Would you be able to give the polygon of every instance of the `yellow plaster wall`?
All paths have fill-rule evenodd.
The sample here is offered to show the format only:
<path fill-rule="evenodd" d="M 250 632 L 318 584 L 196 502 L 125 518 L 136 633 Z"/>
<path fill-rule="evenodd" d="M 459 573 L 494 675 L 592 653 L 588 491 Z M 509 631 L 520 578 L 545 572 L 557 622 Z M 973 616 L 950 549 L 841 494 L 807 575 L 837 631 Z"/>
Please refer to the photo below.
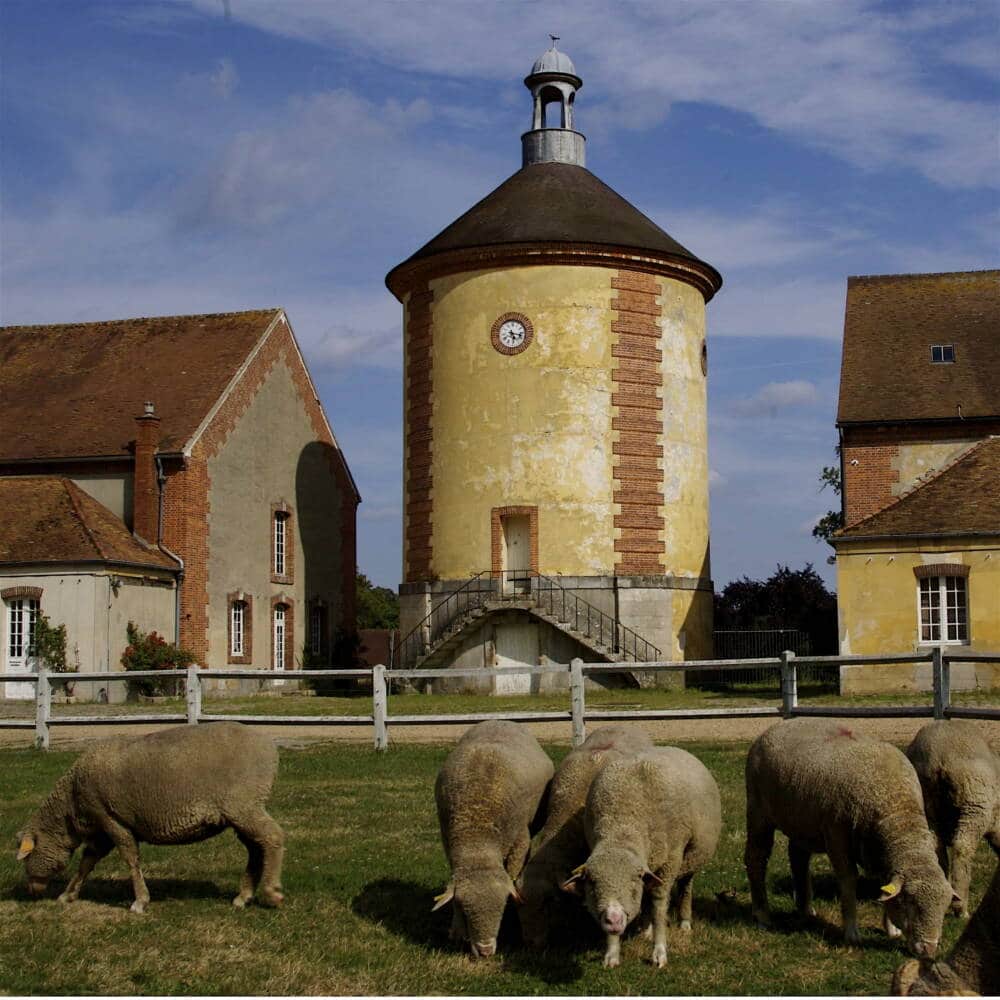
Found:
<path fill-rule="evenodd" d="M 701 351 L 705 336 L 705 306 L 702 294 L 691 285 L 663 278 L 661 300 L 663 396 L 664 400 L 663 420 L 664 476 L 665 560 L 667 572 L 681 576 L 710 577 L 708 556 L 709 520 L 707 417 L 707 379 L 701 367 Z"/>
<path fill-rule="evenodd" d="M 433 566 L 439 579 L 461 578 L 491 566 L 490 515 L 494 506 L 533 505 L 539 508 L 539 570 L 544 573 L 599 575 L 613 573 L 610 310 L 612 270 L 559 265 L 492 270 L 448 276 L 433 281 Z M 528 349 L 514 356 L 503 356 L 491 346 L 490 330 L 498 315 L 513 311 L 525 313 L 534 325 L 534 339 Z"/>
<path fill-rule="evenodd" d="M 674 629 L 673 648 L 670 652 L 669 659 L 682 660 L 712 659 L 714 652 L 712 637 L 713 615 L 713 594 L 706 591 L 675 590 L 671 592 Z M 681 645 L 683 635 L 683 649 Z"/>
<path fill-rule="evenodd" d="M 838 545 L 838 601 L 842 655 L 906 652 L 931 648 L 920 644 L 918 629 L 918 585 L 913 568 L 923 564 L 958 563 L 970 566 L 968 582 L 970 640 L 969 651 L 1000 653 L 1000 536 L 956 549 L 930 544 L 905 543 L 889 549 L 884 543 L 862 542 Z M 927 687 L 928 665 L 902 666 L 844 667 L 842 693 L 864 693 L 887 690 L 914 690 Z M 1000 686 L 1000 666 L 975 665 L 976 686 L 989 687 Z"/>

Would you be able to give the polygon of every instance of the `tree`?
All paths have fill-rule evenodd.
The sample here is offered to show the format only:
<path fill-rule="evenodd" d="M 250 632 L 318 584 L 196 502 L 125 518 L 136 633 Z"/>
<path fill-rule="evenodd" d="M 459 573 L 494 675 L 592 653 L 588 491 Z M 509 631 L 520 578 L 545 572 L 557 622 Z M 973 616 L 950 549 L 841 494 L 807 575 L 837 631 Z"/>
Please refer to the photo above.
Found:
<path fill-rule="evenodd" d="M 399 598 L 390 588 L 375 586 L 364 574 L 359 572 L 356 577 L 357 629 L 395 629 L 399 627 Z"/>
<path fill-rule="evenodd" d="M 775 572 L 764 582 L 744 577 L 729 584 L 715 598 L 715 629 L 797 629 L 808 633 L 812 652 L 818 655 L 837 652 L 837 609 L 836 596 L 827 590 L 822 579 L 808 562 L 802 570 L 793 571 L 787 566 L 777 565 Z"/>
<path fill-rule="evenodd" d="M 828 541 L 834 532 L 843 527 L 843 514 L 842 509 L 828 511 L 817 523 L 812 530 L 813 537 Z M 842 496 L 842 476 L 840 464 L 835 466 L 824 466 L 820 475 L 820 492 L 828 486 L 832 489 L 835 496 Z M 835 451 L 839 458 L 841 451 L 840 445 L 836 445 Z"/>

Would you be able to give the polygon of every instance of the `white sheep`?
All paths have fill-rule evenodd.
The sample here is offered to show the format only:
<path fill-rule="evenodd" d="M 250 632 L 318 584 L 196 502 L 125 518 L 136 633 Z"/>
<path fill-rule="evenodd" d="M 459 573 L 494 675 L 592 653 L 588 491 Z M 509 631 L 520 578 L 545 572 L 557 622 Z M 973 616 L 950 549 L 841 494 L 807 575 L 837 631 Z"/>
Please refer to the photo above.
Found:
<path fill-rule="evenodd" d="M 974 723 L 959 720 L 934 721 L 920 729 L 905 752 L 917 772 L 923 792 L 927 821 L 938 839 L 939 859 L 961 901 L 956 908 L 962 916 L 968 916 L 968 897 L 972 860 L 980 840 L 985 838 L 995 852 L 1000 856 L 1000 756 L 994 753 Z"/>
<path fill-rule="evenodd" d="M 1000 865 L 998 865 L 990 885 L 971 919 L 945 961 L 920 960 L 910 959 L 897 969 L 892 982 L 892 995 L 911 996 L 938 995 L 971 995 L 1000 996 Z"/>
<path fill-rule="evenodd" d="M 668 906 L 674 890 L 681 929 L 689 932 L 691 925 L 694 874 L 713 858 L 721 831 L 721 802 L 718 786 L 707 768 L 694 756 L 676 747 L 658 747 L 606 763 L 592 783 L 585 812 L 585 830 L 591 854 L 564 884 L 567 891 L 583 891 L 588 908 L 606 935 L 605 967 L 620 965 L 620 939 L 627 926 L 640 914 L 644 890 L 648 890 L 652 901 L 653 939 L 652 963 L 663 968 L 667 958 L 666 934 Z"/>
<path fill-rule="evenodd" d="M 276 774 L 279 756 L 272 741 L 242 724 L 226 722 L 165 730 L 141 737 L 124 737 L 105 741 L 84 752 L 62 778 L 20 835 L 18 859 L 25 862 L 29 891 L 35 896 L 45 893 L 49 880 L 63 871 L 77 847 L 84 845 L 78 870 L 58 900 L 74 902 L 92 868 L 116 846 L 130 870 L 134 893 L 133 912 L 142 913 L 151 899 L 139 865 L 139 843 L 184 844 L 206 839 L 232 827 L 248 852 L 248 864 L 233 905 L 244 907 L 260 884 L 262 901 L 277 907 L 283 902 L 280 883 L 284 836 L 280 827 L 264 809 Z"/>
<path fill-rule="evenodd" d="M 531 852 L 517 885 L 521 900 L 518 910 L 524 940 L 533 947 L 540 948 L 545 944 L 552 911 L 559 903 L 561 885 L 589 853 L 584 826 L 584 814 L 588 793 L 595 776 L 606 763 L 619 757 L 651 749 L 653 745 L 648 735 L 638 728 L 617 725 L 595 729 L 582 744 L 571 751 L 557 768 L 550 787 L 545 824 L 532 846 Z"/>
<path fill-rule="evenodd" d="M 508 898 L 518 899 L 514 881 L 521 871 L 530 846 L 531 828 L 554 770 L 552 762 L 526 728 L 512 722 L 488 720 L 469 729 L 446 759 L 437 777 L 435 795 L 443 846 L 452 870 L 452 881 L 435 901 L 434 910 L 453 902 L 452 940 L 467 940 L 474 958 L 494 955 L 497 935 Z"/>
<path fill-rule="evenodd" d="M 776 828 L 788 837 L 790 862 L 798 911 L 802 916 L 814 915 L 809 864 L 812 853 L 826 853 L 838 880 L 845 941 L 860 944 L 856 905 L 857 866 L 884 881 L 881 899 L 886 905 L 883 918 L 886 931 L 895 938 L 902 931 L 915 954 L 932 956 L 936 951 L 944 916 L 954 894 L 937 861 L 933 838 L 927 826 L 919 782 L 912 766 L 902 752 L 890 744 L 859 736 L 843 723 L 808 718 L 780 721 L 752 743 L 746 763 L 747 819 L 745 862 L 750 884 L 753 915 L 762 926 L 770 925 L 765 877 Z"/>

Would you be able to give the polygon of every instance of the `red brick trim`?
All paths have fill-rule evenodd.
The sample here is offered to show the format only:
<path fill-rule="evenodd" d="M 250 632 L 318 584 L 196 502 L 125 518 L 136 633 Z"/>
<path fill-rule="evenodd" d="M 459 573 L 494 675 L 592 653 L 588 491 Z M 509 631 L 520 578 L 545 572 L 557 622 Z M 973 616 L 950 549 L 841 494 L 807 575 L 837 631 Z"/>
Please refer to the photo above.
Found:
<path fill-rule="evenodd" d="M 899 482 L 899 470 L 893 467 L 893 461 L 899 457 L 899 443 L 850 445 L 845 442 L 843 454 L 845 511 L 845 527 L 849 527 L 885 508 L 897 499 L 893 492 L 893 486 Z"/>
<path fill-rule="evenodd" d="M 270 549 L 270 581 L 274 583 L 292 585 L 294 580 L 295 530 L 294 509 L 285 501 L 281 500 L 270 505 L 269 537 Z M 276 572 L 275 553 L 274 548 L 275 524 L 279 517 L 283 518 L 285 523 L 284 554 L 284 568 L 285 572 L 280 574 Z"/>
<path fill-rule="evenodd" d="M 534 333 L 533 325 L 527 316 L 518 312 L 507 312 L 498 317 L 492 325 L 490 335 L 492 345 L 496 351 L 505 356 L 512 356 L 525 351 L 532 342 Z M 501 342 L 499 336 L 500 328 L 507 322 L 513 320 L 519 321 L 525 329 L 525 336 L 521 344 L 515 347 L 508 347 Z"/>
<path fill-rule="evenodd" d="M 23 585 L 0 589 L 0 600 L 11 600 L 21 598 L 26 598 L 40 600 L 43 593 L 43 588 Z"/>
<path fill-rule="evenodd" d="M 253 596 L 242 591 L 236 591 L 227 594 L 226 612 L 227 616 L 227 662 L 231 664 L 248 665 L 253 663 Z M 245 604 L 243 628 L 243 647 L 244 651 L 242 655 L 232 655 L 232 606 L 237 600 Z"/>
<path fill-rule="evenodd" d="M 433 482 L 432 461 L 433 439 L 433 375 L 432 354 L 433 342 L 432 291 L 425 283 L 412 292 L 406 304 L 405 364 L 406 368 L 405 443 L 404 579 L 408 582 L 433 578 Z"/>
<path fill-rule="evenodd" d="M 619 270 L 610 281 L 617 296 L 612 298 L 610 307 L 618 313 L 612 322 L 612 356 L 619 361 L 612 371 L 612 432 L 617 432 L 612 447 L 615 487 L 612 499 L 620 508 L 614 516 L 616 562 L 614 571 L 619 575 L 663 574 L 664 567 L 663 468 L 662 333 L 659 320 L 663 310 L 657 300 L 662 292 L 660 281 L 652 275 L 630 270 Z"/>
<path fill-rule="evenodd" d="M 526 505 L 508 505 L 491 509 L 491 571 L 498 578 L 503 570 L 502 562 L 503 518 L 509 516 L 527 516 L 529 520 L 529 547 L 530 571 L 535 574 L 539 573 L 538 507 Z"/>
<path fill-rule="evenodd" d="M 916 566 L 913 570 L 916 578 L 921 579 L 939 576 L 968 577 L 970 573 L 970 568 L 967 564 L 944 563 Z"/>
<path fill-rule="evenodd" d="M 294 599 L 284 594 L 272 596 L 270 603 L 270 615 L 268 625 L 270 636 L 268 646 L 270 653 L 267 669 L 272 669 L 274 662 L 274 610 L 279 606 L 284 606 L 285 612 L 284 669 L 289 672 L 295 669 Z"/>

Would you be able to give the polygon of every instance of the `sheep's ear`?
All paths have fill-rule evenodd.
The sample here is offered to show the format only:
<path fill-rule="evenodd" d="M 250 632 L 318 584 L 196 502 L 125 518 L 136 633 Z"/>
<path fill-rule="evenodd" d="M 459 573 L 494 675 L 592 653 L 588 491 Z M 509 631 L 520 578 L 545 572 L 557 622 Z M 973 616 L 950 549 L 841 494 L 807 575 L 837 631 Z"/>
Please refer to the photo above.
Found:
<path fill-rule="evenodd" d="M 454 896 L 454 883 L 449 883 L 443 892 L 434 898 L 434 905 L 431 912 L 437 911 L 453 900 Z"/>
<path fill-rule="evenodd" d="M 889 882 L 881 887 L 881 894 L 878 901 L 883 903 L 888 901 L 897 897 L 902 890 L 903 880 L 901 875 L 894 874 Z"/>
<path fill-rule="evenodd" d="M 573 870 L 569 878 L 561 884 L 562 891 L 574 894 L 580 894 L 582 889 L 581 883 L 587 878 L 587 873 L 585 865 L 581 865 Z"/>
<path fill-rule="evenodd" d="M 952 905 L 957 906 L 961 906 L 963 902 L 962 898 L 953 888 L 952 893 Z"/>
<path fill-rule="evenodd" d="M 648 888 L 663 886 L 663 879 L 648 869 L 643 872 L 642 876 L 643 884 Z"/>
<path fill-rule="evenodd" d="M 33 837 L 30 833 L 20 834 L 21 841 L 16 858 L 17 861 L 22 861 L 34 850 L 36 845 Z"/>

